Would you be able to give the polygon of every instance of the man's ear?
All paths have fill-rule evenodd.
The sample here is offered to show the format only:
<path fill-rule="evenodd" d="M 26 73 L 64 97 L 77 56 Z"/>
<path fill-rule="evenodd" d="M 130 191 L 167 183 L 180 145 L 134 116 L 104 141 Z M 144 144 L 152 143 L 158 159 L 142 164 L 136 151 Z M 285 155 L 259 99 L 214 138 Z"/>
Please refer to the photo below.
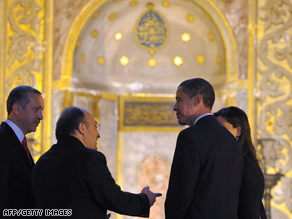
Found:
<path fill-rule="evenodd" d="M 13 105 L 13 113 L 18 116 L 19 115 L 22 108 L 20 104 L 16 103 Z"/>
<path fill-rule="evenodd" d="M 202 96 L 200 94 L 196 94 L 193 98 L 194 98 L 194 106 L 198 105 L 202 100 Z"/>
<path fill-rule="evenodd" d="M 236 138 L 237 137 L 241 136 L 241 127 L 240 124 L 237 128 Z"/>
<path fill-rule="evenodd" d="M 85 135 L 86 131 L 86 129 L 85 124 L 81 122 L 79 125 L 79 132 L 83 135 Z"/>

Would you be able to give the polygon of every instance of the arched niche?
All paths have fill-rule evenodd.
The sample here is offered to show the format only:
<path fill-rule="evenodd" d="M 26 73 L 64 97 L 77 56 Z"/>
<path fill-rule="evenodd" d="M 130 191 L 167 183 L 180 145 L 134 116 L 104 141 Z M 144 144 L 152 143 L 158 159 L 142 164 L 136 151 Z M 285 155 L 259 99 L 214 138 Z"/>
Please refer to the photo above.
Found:
<path fill-rule="evenodd" d="M 183 1 L 167 1 L 168 5 L 152 1 L 154 8 L 166 21 L 169 29 L 169 36 L 167 44 L 162 48 L 151 55 L 150 52 L 138 46 L 135 40 L 134 30 L 138 19 L 148 10 L 146 6 L 150 1 L 122 1 L 112 2 L 101 0 L 96 0 L 89 3 L 83 8 L 71 27 L 65 43 L 61 72 L 61 79 L 58 88 L 88 89 L 109 92 L 118 94 L 127 93 L 173 94 L 178 84 L 185 79 L 195 77 L 203 77 L 212 83 L 216 90 L 231 82 L 237 81 L 237 65 L 236 44 L 227 21 L 218 8 L 210 1 L 205 0 Z M 179 66 L 173 64 L 176 56 L 181 57 L 184 63 Z M 126 66 L 120 64 L 120 60 L 123 56 L 128 58 L 129 62 Z M 187 42 L 183 41 L 181 35 L 185 33 L 189 34 L 191 39 Z M 122 32 L 122 40 L 116 40 L 114 34 Z M 149 60 L 155 60 L 155 65 L 150 67 Z"/>

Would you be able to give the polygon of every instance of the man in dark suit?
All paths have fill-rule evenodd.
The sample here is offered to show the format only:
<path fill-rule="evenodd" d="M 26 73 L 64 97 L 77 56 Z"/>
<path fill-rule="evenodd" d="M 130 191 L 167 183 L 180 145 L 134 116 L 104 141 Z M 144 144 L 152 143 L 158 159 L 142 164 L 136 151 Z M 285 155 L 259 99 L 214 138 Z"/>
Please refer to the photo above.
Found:
<path fill-rule="evenodd" d="M 49 212 L 45 209 L 67 209 L 65 214 L 74 218 L 89 218 L 107 219 L 107 209 L 121 214 L 135 216 L 148 217 L 150 207 L 154 204 L 156 197 L 162 195 L 159 193 L 152 193 L 149 189 L 149 187 L 145 187 L 140 194 L 134 194 L 122 191 L 120 187 L 116 184 L 108 169 L 105 156 L 96 150 L 96 141 L 100 136 L 98 130 L 99 126 L 93 117 L 87 110 L 76 107 L 69 107 L 64 110 L 57 122 L 56 131 L 57 144 L 53 145 L 49 151 L 42 155 L 36 164 L 32 174 L 32 186 L 37 208 L 44 209 L 43 217 L 50 215 L 51 216 L 64 215 L 64 212 Z"/>
<path fill-rule="evenodd" d="M 3 209 L 31 209 L 34 207 L 30 187 L 30 178 L 34 163 L 33 159 L 25 143 L 22 143 L 25 138 L 25 135 L 31 132 L 35 132 L 38 125 L 43 118 L 42 112 L 44 108 L 44 101 L 39 91 L 29 86 L 22 85 L 15 88 L 9 94 L 7 101 L 7 108 L 8 118 L 0 125 L 0 202 L 1 212 L 0 217 L 2 217 Z"/>
<path fill-rule="evenodd" d="M 165 205 L 165 211 L 166 219 L 236 219 L 237 217 L 238 200 L 243 171 L 243 159 L 240 147 L 237 141 L 227 129 L 220 124 L 211 112 L 212 107 L 215 100 L 215 96 L 213 88 L 210 83 L 203 79 L 199 78 L 183 81 L 179 86 L 176 93 L 176 103 L 174 106 L 179 124 L 190 126 L 179 133 L 171 170 L 171 172 Z"/>

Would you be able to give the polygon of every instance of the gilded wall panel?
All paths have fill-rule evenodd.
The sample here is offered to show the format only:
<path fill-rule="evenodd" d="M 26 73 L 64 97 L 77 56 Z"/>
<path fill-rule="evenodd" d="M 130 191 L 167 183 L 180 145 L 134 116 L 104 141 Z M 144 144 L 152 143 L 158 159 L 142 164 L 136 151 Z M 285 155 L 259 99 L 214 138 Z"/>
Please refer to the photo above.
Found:
<path fill-rule="evenodd" d="M 263 168 L 267 174 L 275 174 L 279 173 L 284 174 L 273 188 L 272 193 L 273 198 L 271 202 L 271 214 L 272 218 L 292 218 L 291 190 L 292 176 L 291 172 L 292 162 L 292 151 L 291 147 L 292 135 L 292 117 L 291 119 L 292 105 L 291 99 L 292 91 L 292 77 L 291 72 L 292 64 L 291 60 L 292 18 L 291 7 L 292 9 L 292 0 L 286 0 L 280 1 L 276 0 L 268 0 L 264 1 L 258 1 L 257 13 L 258 33 L 258 42 L 257 59 L 258 67 L 256 76 L 257 80 L 257 100 L 256 102 L 258 118 L 257 122 L 258 128 L 257 136 L 262 147 L 263 163 Z"/>
<path fill-rule="evenodd" d="M 37 85 L 37 74 L 40 73 L 41 67 L 41 50 L 40 50 L 42 38 L 39 33 L 43 30 L 40 24 L 41 20 L 38 15 L 44 17 L 44 12 L 41 7 L 36 2 L 27 0 L 27 1 L 16 0 L 14 1 L 7 1 L 7 27 L 6 31 L 7 35 L 7 47 L 5 77 L 4 75 L 5 84 L 4 90 L 7 95 L 13 87 L 22 84 L 27 84 L 34 87 Z"/>

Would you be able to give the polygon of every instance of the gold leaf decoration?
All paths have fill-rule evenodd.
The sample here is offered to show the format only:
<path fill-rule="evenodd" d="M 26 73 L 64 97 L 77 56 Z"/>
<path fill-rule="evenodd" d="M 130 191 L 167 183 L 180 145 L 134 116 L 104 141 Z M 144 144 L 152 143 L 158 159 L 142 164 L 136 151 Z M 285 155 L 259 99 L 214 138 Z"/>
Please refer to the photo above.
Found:
<path fill-rule="evenodd" d="M 198 55 L 197 58 L 197 62 L 201 64 L 204 63 L 204 56 L 202 55 Z"/>
<path fill-rule="evenodd" d="M 108 18 L 110 19 L 108 20 L 113 20 L 117 17 L 116 13 L 112 13 Z"/>
<path fill-rule="evenodd" d="M 99 57 L 97 60 L 98 64 L 102 65 L 106 62 L 105 61 L 104 57 Z"/>
<path fill-rule="evenodd" d="M 93 15 L 93 18 L 95 18 L 99 16 L 99 12 L 95 12 Z"/>
<path fill-rule="evenodd" d="M 193 15 L 187 15 L 187 20 L 190 22 L 194 22 L 195 18 Z"/>
<path fill-rule="evenodd" d="M 156 60 L 152 58 L 152 59 L 149 60 L 148 63 L 149 66 L 152 67 L 156 66 Z"/>
<path fill-rule="evenodd" d="M 181 35 L 182 41 L 187 42 L 191 39 L 191 37 L 189 33 L 185 33 Z"/>
<path fill-rule="evenodd" d="M 81 57 L 81 62 L 84 63 L 85 63 L 86 59 L 86 57 L 87 56 L 83 55 Z"/>
<path fill-rule="evenodd" d="M 214 35 L 211 33 L 208 34 L 210 40 L 213 41 L 214 39 Z"/>
<path fill-rule="evenodd" d="M 184 63 L 183 62 L 183 61 L 181 57 L 177 56 L 174 58 L 174 64 L 178 66 L 179 66 Z"/>
<path fill-rule="evenodd" d="M 120 60 L 120 64 L 126 66 L 129 62 L 129 60 L 127 56 L 122 56 Z"/>
<path fill-rule="evenodd" d="M 138 0 L 134 0 L 130 1 L 129 5 L 130 3 L 130 6 L 136 6 L 138 2 L 136 1 Z"/>
<path fill-rule="evenodd" d="M 115 40 L 119 41 L 120 40 L 121 40 L 123 36 L 122 33 L 118 32 L 115 34 Z"/>
<path fill-rule="evenodd" d="M 76 44 L 76 47 L 79 48 L 81 44 L 81 41 L 79 39 Z"/>
<path fill-rule="evenodd" d="M 164 7 L 169 7 L 170 5 L 171 4 L 167 1 L 163 1 L 162 4 Z"/>
<path fill-rule="evenodd" d="M 93 30 L 92 34 L 92 38 L 93 36 L 94 38 L 98 36 L 98 31 L 97 30 Z"/>

